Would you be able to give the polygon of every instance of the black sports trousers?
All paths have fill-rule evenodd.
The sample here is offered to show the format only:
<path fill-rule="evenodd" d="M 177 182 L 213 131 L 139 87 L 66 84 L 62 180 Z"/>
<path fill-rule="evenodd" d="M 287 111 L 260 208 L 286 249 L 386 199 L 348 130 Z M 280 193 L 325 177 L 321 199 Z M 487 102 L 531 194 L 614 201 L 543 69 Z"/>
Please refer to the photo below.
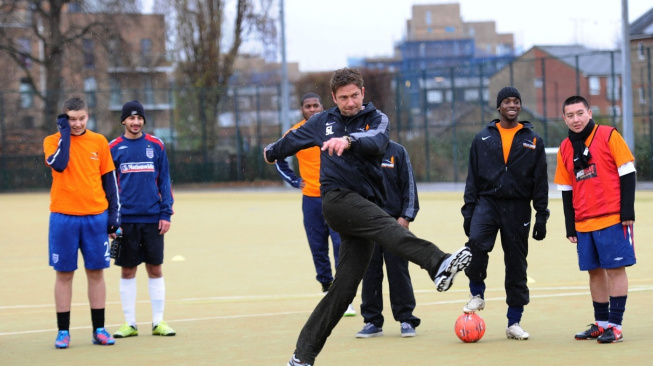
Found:
<path fill-rule="evenodd" d="M 470 233 L 468 245 L 472 254 L 471 264 L 466 268 L 465 273 L 470 280 L 478 283 L 483 282 L 487 277 L 487 270 L 489 258 L 489 253 L 493 250 L 498 232 L 500 231 L 501 244 L 504 251 L 506 303 L 510 306 L 523 306 L 529 303 L 529 290 L 527 286 L 527 270 L 528 238 L 531 226 L 531 208 L 529 200 L 519 199 L 500 199 L 481 196 L 474 209 L 470 229 Z"/>
<path fill-rule="evenodd" d="M 339 261 L 333 285 L 311 314 L 299 335 L 295 351 L 296 357 L 303 362 L 313 364 L 315 359 L 322 349 L 331 332 L 341 319 L 348 306 L 353 300 L 367 268 L 374 249 L 375 242 L 387 250 L 418 265 L 427 271 L 431 279 L 435 278 L 441 262 L 447 255 L 431 242 L 418 238 L 375 204 L 353 191 L 339 187 L 324 194 L 323 201 L 323 214 L 329 226 L 341 235 L 341 243 Z"/>
<path fill-rule="evenodd" d="M 412 283 L 408 267 L 408 261 L 385 250 L 380 245 L 375 245 L 374 252 L 363 279 L 361 295 L 362 299 L 361 314 L 365 323 L 371 323 L 382 329 L 384 323 L 383 308 L 382 284 L 384 279 L 383 266 L 385 262 L 390 295 L 390 301 L 393 318 L 398 322 L 408 322 L 415 328 L 420 325 L 421 320 L 413 315 L 416 304 Z"/>

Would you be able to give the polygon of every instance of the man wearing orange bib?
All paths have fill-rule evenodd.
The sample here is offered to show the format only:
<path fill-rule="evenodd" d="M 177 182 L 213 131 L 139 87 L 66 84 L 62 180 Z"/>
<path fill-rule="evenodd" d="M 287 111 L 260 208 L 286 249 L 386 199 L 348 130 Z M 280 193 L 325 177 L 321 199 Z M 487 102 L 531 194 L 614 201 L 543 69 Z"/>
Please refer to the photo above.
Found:
<path fill-rule="evenodd" d="M 568 138 L 562 141 L 557 157 L 557 166 L 554 182 L 562 192 L 566 231 L 566 238 L 577 245 L 579 267 L 581 271 L 588 271 L 590 290 L 594 311 L 595 323 L 589 325 L 588 329 L 575 335 L 576 340 L 596 339 L 598 343 L 614 343 L 623 341 L 621 328 L 628 290 L 628 281 L 625 267 L 636 264 L 633 231 L 635 216 L 634 207 L 636 180 L 634 157 L 622 137 L 613 127 L 596 125 L 592 118 L 592 112 L 586 99 L 580 96 L 572 96 L 563 103 L 563 118 L 569 129 Z"/>

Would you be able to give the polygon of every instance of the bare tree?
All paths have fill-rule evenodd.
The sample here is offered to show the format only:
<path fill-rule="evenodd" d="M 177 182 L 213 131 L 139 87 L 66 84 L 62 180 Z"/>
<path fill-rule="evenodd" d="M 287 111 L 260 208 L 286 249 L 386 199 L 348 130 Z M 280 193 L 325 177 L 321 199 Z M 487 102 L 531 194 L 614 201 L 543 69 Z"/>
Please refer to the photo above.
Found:
<path fill-rule="evenodd" d="M 77 0 L 10 0 L 0 3 L 0 52 L 8 56 L 24 74 L 23 80 L 31 87 L 33 93 L 43 101 L 44 121 L 53 121 L 56 117 L 62 97 L 64 84 L 63 65 L 67 50 L 87 36 L 95 39 L 116 36 L 112 29 L 115 25 L 107 18 L 124 9 L 135 9 L 135 1 L 101 0 L 89 1 Z M 33 53 L 31 48 L 17 43 L 17 35 L 27 36 L 38 41 L 40 50 Z M 54 129 L 54 124 L 46 124 L 50 130 Z M 33 63 L 39 68 L 30 67 Z M 88 14 L 94 14 L 89 18 Z"/>
<path fill-rule="evenodd" d="M 214 143 L 212 139 L 215 134 L 215 121 L 219 105 L 226 92 L 234 70 L 234 62 L 243 44 L 249 41 L 262 40 L 264 45 L 275 41 L 276 29 L 271 10 L 274 0 L 169 0 L 176 19 L 168 24 L 174 24 L 174 37 L 179 59 L 178 67 L 184 82 L 194 87 L 198 94 L 198 121 L 203 140 L 202 145 L 205 152 L 213 147 Z"/>

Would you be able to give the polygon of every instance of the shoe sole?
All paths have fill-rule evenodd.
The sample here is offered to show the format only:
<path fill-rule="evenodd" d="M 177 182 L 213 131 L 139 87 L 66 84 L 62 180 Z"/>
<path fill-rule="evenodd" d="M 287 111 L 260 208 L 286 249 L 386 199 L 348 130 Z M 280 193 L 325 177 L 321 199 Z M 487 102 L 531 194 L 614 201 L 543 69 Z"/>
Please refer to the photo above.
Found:
<path fill-rule="evenodd" d="M 161 334 L 156 334 L 154 333 L 151 335 L 156 336 L 175 336 L 176 334 L 177 333 Z"/>
<path fill-rule="evenodd" d="M 415 333 L 412 333 L 404 334 L 402 332 L 401 337 L 403 338 L 407 338 L 414 337 L 418 334 Z"/>
<path fill-rule="evenodd" d="M 66 349 L 70 346 L 68 345 L 62 346 L 56 345 L 55 344 L 55 348 L 58 349 Z"/>
<path fill-rule="evenodd" d="M 121 339 L 123 338 L 134 337 L 138 336 L 138 333 L 134 334 L 132 334 L 124 336 L 122 335 L 117 334 L 113 334 L 113 338 Z"/>
<path fill-rule="evenodd" d="M 447 267 L 440 276 L 436 277 L 435 283 L 436 283 L 438 293 L 446 291 L 450 288 L 453 283 L 455 276 L 461 271 L 468 267 L 468 266 L 471 261 L 471 251 L 467 248 L 452 255 L 456 256 L 452 259 Z"/>
<path fill-rule="evenodd" d="M 603 342 L 597 339 L 597 343 L 602 344 L 606 344 L 619 343 L 623 341 L 623 338 L 620 338 L 618 339 L 606 342 Z"/>
<path fill-rule="evenodd" d="M 599 338 L 597 337 L 588 337 L 582 338 L 584 337 L 579 337 L 575 336 L 574 338 L 577 340 L 596 340 Z"/>
<path fill-rule="evenodd" d="M 519 340 L 527 340 L 530 338 L 528 337 L 521 337 L 509 336 L 506 338 L 510 339 Z"/>
<path fill-rule="evenodd" d="M 463 312 L 466 313 L 475 313 L 476 311 L 480 311 L 484 310 L 484 304 L 483 306 L 476 309 L 469 309 L 466 307 L 463 308 Z"/>
<path fill-rule="evenodd" d="M 368 334 L 358 334 L 357 333 L 356 338 L 369 338 L 383 336 L 383 332 L 382 331 L 380 332 Z"/>
<path fill-rule="evenodd" d="M 114 345 L 115 341 L 114 343 L 102 343 L 98 341 L 94 340 L 93 339 L 93 344 L 97 345 L 108 346 Z"/>

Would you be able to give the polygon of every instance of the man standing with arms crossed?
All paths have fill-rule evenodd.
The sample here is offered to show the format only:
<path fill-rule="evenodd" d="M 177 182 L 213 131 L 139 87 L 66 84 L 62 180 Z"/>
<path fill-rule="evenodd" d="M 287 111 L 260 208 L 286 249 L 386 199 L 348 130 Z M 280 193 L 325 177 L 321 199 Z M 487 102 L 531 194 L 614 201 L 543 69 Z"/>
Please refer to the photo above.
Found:
<path fill-rule="evenodd" d="M 407 260 L 397 256 L 375 244 L 374 252 L 363 280 L 361 314 L 366 324 L 356 335 L 357 338 L 369 338 L 383 335 L 382 327 L 384 322 L 383 311 L 382 283 L 383 279 L 383 264 L 385 260 L 389 287 L 391 308 L 394 319 L 400 323 L 401 329 L 401 337 L 413 337 L 417 334 L 415 328 L 420 325 L 421 320 L 412 314 L 416 304 Z M 396 220 L 403 227 L 409 230 L 409 224 L 414 220 L 419 209 L 417 190 L 409 155 L 403 146 L 391 140 L 388 144 L 386 152 L 381 165 L 383 174 L 387 197 L 383 210 Z"/>
<path fill-rule="evenodd" d="M 52 178 L 49 229 L 49 264 L 56 270 L 55 293 L 55 303 L 57 315 L 58 334 L 55 343 L 55 348 L 64 349 L 69 347 L 70 337 L 69 333 L 73 278 L 78 263 L 78 251 L 82 253 L 88 284 L 88 293 L 93 327 L 92 340 L 95 345 L 114 345 L 114 340 L 104 327 L 105 315 L 106 289 L 103 270 L 110 266 L 108 233 L 113 238 L 120 225 L 120 200 L 118 194 L 114 167 L 106 138 L 100 134 L 87 130 L 88 112 L 86 104 L 82 99 L 73 97 L 63 103 L 63 113 L 58 116 L 57 122 L 58 132 L 45 138 L 44 145 L 46 165 L 52 168 Z"/>
<path fill-rule="evenodd" d="M 341 235 L 340 261 L 332 287 L 319 303 L 307 321 L 299 336 L 294 354 L 287 365 L 294 366 L 310 366 L 322 349 L 328 337 L 355 296 L 373 252 L 375 242 L 424 268 L 435 283 L 438 291 L 445 291 L 449 289 L 456 274 L 466 268 L 471 256 L 468 248 L 464 247 L 452 254 L 446 254 L 432 243 L 416 237 L 380 208 L 384 204 L 385 194 L 381 169 L 381 161 L 389 141 L 388 122 L 387 116 L 375 108 L 372 103 L 363 104 L 365 90 L 361 73 L 357 70 L 345 68 L 334 72 L 330 82 L 333 99 L 337 106 L 315 116 L 301 127 L 265 148 L 263 154 L 266 161 L 272 163 L 312 146 L 321 146 L 320 178 L 324 217 L 331 228 Z"/>
<path fill-rule="evenodd" d="M 636 182 L 636 173 L 633 156 L 623 138 L 613 127 L 596 125 L 592 118 L 592 112 L 586 99 L 580 96 L 572 96 L 563 102 L 563 118 L 569 129 L 568 138 L 562 141 L 557 157 L 557 166 L 554 181 L 562 192 L 567 240 L 577 245 L 578 262 L 581 271 L 588 271 L 590 291 L 594 310 L 595 323 L 588 329 L 575 335 L 576 340 L 597 339 L 597 343 L 614 343 L 623 341 L 622 324 L 628 290 L 628 280 L 625 267 L 636 264 L 633 228 L 635 217 L 634 206 Z"/>
<path fill-rule="evenodd" d="M 167 156 L 163 142 L 158 137 L 142 132 L 146 121 L 145 111 L 141 103 L 136 100 L 123 104 L 121 122 L 124 126 L 124 134 L 111 142 L 110 147 L 114 162 L 118 169 L 118 181 L 123 202 L 122 215 L 122 236 L 120 253 L 116 259 L 116 265 L 121 266 L 120 295 L 126 322 L 114 334 L 114 338 L 123 338 L 138 335 L 135 312 L 137 289 L 136 274 L 138 265 L 144 262 L 148 277 L 148 285 L 152 309 L 152 335 L 173 336 L 177 333 L 163 319 L 165 300 L 165 287 L 162 269 L 164 254 L 164 235 L 170 228 L 173 201 Z"/>
<path fill-rule="evenodd" d="M 495 244 L 497 233 L 501 231 L 501 243 L 504 254 L 506 302 L 508 306 L 506 335 L 508 339 L 526 340 L 530 337 L 520 324 L 525 305 L 529 303 L 529 290 L 527 284 L 528 235 L 533 225 L 533 238 L 538 241 L 544 239 L 546 234 L 546 223 L 549 215 L 547 167 L 544 142 L 528 121 L 517 121 L 521 108 L 521 96 L 515 87 L 504 87 L 497 93 L 496 104 L 500 118 L 489 122 L 474 138 L 470 149 L 468 170 L 462 211 L 465 233 L 469 239 L 468 245 L 474 257 L 465 272 L 469 280 L 471 299 L 463 308 L 463 312 L 474 312 L 485 308 L 484 296 L 489 255 Z M 531 200 L 535 211 L 535 224 L 531 225 Z"/>

